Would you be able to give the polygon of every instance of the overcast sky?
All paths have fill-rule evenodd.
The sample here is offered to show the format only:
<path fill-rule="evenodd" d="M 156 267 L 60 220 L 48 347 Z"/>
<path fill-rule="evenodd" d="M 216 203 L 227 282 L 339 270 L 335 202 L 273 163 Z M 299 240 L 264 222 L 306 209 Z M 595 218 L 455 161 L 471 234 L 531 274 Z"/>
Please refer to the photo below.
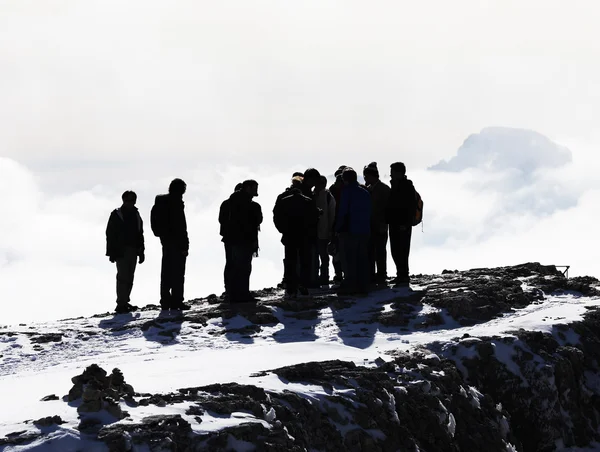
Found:
<path fill-rule="evenodd" d="M 292 172 L 314 166 L 330 176 L 341 163 L 359 167 L 376 160 L 385 175 L 391 162 L 403 160 L 425 201 L 425 231 L 414 234 L 412 268 L 416 273 L 529 261 L 574 264 L 573 273 L 600 276 L 600 267 L 591 256 L 597 242 L 600 96 L 600 4 L 594 1 L 512 0 L 413 1 L 237 1 L 209 2 L 0 0 L 0 199 L 5 213 L 0 218 L 0 296 L 9 307 L 26 302 L 35 307 L 34 314 L 11 308 L 1 322 L 96 312 L 114 308 L 114 268 L 104 259 L 104 226 L 122 191 L 131 187 L 140 193 L 139 207 L 146 220 L 154 195 L 164 191 L 172 177 L 184 177 L 190 185 L 187 204 L 192 239 L 187 290 L 189 298 L 221 290 L 222 251 L 217 232 L 216 208 L 241 178 L 258 178 L 266 221 L 261 240 L 263 253 L 255 262 L 254 288 L 275 284 L 280 277 L 282 249 L 269 218 L 273 200 Z M 159 249 L 148 228 L 149 257 L 138 273 L 133 303 L 157 302 Z"/>

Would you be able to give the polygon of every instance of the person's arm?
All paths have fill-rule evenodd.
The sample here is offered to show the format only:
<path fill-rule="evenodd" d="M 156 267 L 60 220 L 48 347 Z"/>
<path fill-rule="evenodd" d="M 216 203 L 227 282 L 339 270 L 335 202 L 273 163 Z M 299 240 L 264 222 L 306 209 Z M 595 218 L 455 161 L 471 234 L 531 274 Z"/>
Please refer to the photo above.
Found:
<path fill-rule="evenodd" d="M 336 201 L 332 194 L 328 192 L 329 199 L 328 210 L 328 231 L 330 234 L 333 233 L 335 223 L 336 209 Z"/>
<path fill-rule="evenodd" d="M 116 239 L 116 232 L 115 215 L 113 211 L 110 216 L 107 224 L 106 233 L 106 255 L 110 258 L 111 262 L 114 261 L 115 252 L 114 248 Z"/>

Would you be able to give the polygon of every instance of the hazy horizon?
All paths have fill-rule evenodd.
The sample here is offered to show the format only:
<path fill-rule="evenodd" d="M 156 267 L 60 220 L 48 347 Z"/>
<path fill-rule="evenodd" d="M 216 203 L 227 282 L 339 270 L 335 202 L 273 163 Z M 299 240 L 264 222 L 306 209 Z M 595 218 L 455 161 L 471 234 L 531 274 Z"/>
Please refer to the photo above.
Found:
<path fill-rule="evenodd" d="M 424 230 L 414 228 L 410 270 L 415 273 L 539 261 L 545 264 L 572 265 L 571 274 L 600 276 L 600 266 L 594 256 L 600 194 L 597 120 L 600 109 L 600 5 L 590 0 L 572 3 L 536 0 L 495 3 L 466 0 L 454 5 L 440 0 L 426 3 L 384 1 L 369 5 L 356 1 L 309 1 L 293 4 L 270 1 L 213 3 L 184 1 L 176 3 L 54 0 L 39 2 L 9 0 L 0 6 L 0 199 L 5 213 L 0 221 L 0 293 L 7 307 L 0 324 L 95 313 L 114 309 L 114 267 L 104 255 L 104 231 L 110 211 L 120 205 L 120 195 L 126 188 L 138 191 L 138 206 L 146 223 L 147 262 L 138 268 L 131 302 L 140 305 L 158 302 L 160 248 L 147 223 L 154 196 L 165 191 L 170 180 L 181 176 L 190 185 L 185 200 L 191 241 L 185 295 L 192 298 L 222 291 L 223 250 L 218 233 L 216 210 L 238 181 L 251 177 L 257 180 L 265 221 L 261 235 L 261 256 L 255 260 L 251 284 L 254 289 L 275 285 L 281 277 L 283 249 L 270 217 L 274 199 L 289 183 L 290 173 L 313 166 L 330 176 L 341 163 L 360 169 L 373 160 L 385 176 L 391 162 L 403 160 L 425 203 Z"/>

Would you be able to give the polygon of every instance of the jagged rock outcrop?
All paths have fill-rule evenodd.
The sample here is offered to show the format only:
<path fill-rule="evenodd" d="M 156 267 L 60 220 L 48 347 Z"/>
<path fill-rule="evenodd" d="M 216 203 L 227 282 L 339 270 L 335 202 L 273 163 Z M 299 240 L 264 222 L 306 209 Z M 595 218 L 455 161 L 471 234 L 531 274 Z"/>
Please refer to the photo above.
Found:
<path fill-rule="evenodd" d="M 456 361 L 463 372 L 466 382 L 499 403 L 510 415 L 511 428 L 522 450 L 543 451 L 566 447 L 584 447 L 595 441 L 600 441 L 600 310 L 589 311 L 582 321 L 554 327 L 552 333 L 535 332 L 523 330 L 515 331 L 513 337 L 494 337 L 464 338 L 453 344 L 432 344 L 431 348 Z"/>

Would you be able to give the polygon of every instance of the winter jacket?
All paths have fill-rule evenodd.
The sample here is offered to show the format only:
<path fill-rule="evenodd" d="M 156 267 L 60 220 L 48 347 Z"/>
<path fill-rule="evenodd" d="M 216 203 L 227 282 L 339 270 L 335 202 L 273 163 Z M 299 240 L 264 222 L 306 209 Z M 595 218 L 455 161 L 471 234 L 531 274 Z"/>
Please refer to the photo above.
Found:
<path fill-rule="evenodd" d="M 341 200 L 335 227 L 337 232 L 348 232 L 352 234 L 370 234 L 371 226 L 371 214 L 372 206 L 371 197 L 368 191 L 360 186 L 356 182 L 346 186 L 342 192 Z"/>
<path fill-rule="evenodd" d="M 315 195 L 316 206 L 322 211 L 322 213 L 318 221 L 318 238 L 321 240 L 327 240 L 331 238 L 335 221 L 336 205 L 336 201 L 331 193 L 326 188 Z"/>
<path fill-rule="evenodd" d="M 386 219 L 391 228 L 396 227 L 412 227 L 416 209 L 416 198 L 415 189 L 412 181 L 404 177 L 405 178 L 397 181 L 392 180 L 391 185 L 391 190 L 386 212 Z"/>
<path fill-rule="evenodd" d="M 258 251 L 258 233 L 263 219 L 261 207 L 258 203 L 254 202 L 249 194 L 242 190 L 233 193 L 225 203 L 225 208 L 220 212 L 219 219 L 221 226 L 221 233 L 223 237 L 223 242 L 231 244 L 242 245 L 250 245 L 254 248 L 253 251 Z"/>
<path fill-rule="evenodd" d="M 106 230 L 106 237 L 107 243 L 106 252 L 106 256 L 116 259 L 124 256 L 126 246 L 137 248 L 138 256 L 144 254 L 144 245 L 143 222 L 137 208 L 134 207 L 127 210 L 120 208 L 113 210 L 109 218 Z"/>
<path fill-rule="evenodd" d="M 298 244 L 302 243 L 309 238 L 309 230 L 316 221 L 318 221 L 319 212 L 315 206 L 313 200 L 303 195 L 300 189 L 291 189 L 288 195 L 282 198 L 277 201 L 273 211 L 274 215 L 273 217 L 274 223 L 277 229 L 282 235 L 282 243 L 285 245 Z"/>
<path fill-rule="evenodd" d="M 386 210 L 387 208 L 391 190 L 388 185 L 380 181 L 379 181 L 367 187 L 369 192 L 371 195 L 372 205 L 371 224 L 372 232 L 380 234 L 387 232 Z"/>
<path fill-rule="evenodd" d="M 161 206 L 160 211 L 166 215 L 164 219 L 166 226 L 166 232 L 160 237 L 162 245 L 172 246 L 184 252 L 189 252 L 189 240 L 187 228 L 187 223 L 184 209 L 185 207 L 183 200 L 179 197 L 169 194 L 157 195 L 154 203 Z"/>

